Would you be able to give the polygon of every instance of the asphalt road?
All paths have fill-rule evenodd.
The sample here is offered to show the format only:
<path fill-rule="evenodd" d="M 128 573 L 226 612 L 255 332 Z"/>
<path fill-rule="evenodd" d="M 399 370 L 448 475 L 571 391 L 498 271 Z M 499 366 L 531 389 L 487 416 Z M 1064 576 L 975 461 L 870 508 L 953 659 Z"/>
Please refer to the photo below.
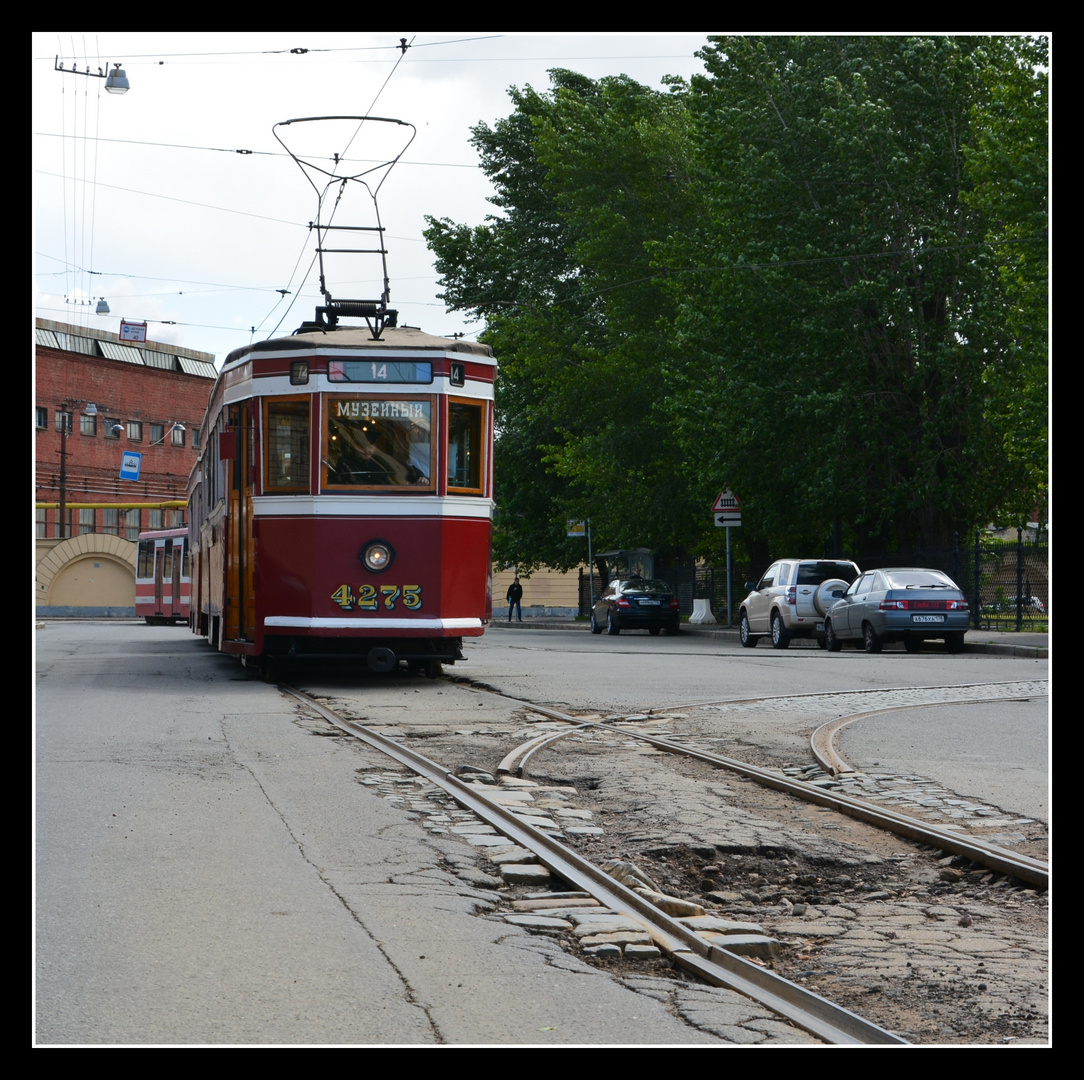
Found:
<path fill-rule="evenodd" d="M 181 629 L 128 623 L 53 622 L 36 631 L 35 749 L 36 937 L 36 1042 L 46 1044 L 342 1045 L 726 1043 L 714 1030 L 692 1027 L 650 996 L 636 994 L 545 941 L 475 915 L 484 895 L 468 885 L 473 856 L 457 841 L 434 841 L 388 802 L 362 792 L 356 776 L 368 753 L 344 740 L 312 737 L 290 702 Z M 694 635 L 595 637 L 579 631 L 495 632 L 467 644 L 468 662 L 452 668 L 451 676 L 559 706 L 625 711 L 725 698 L 789 698 L 790 706 L 749 704 L 718 721 L 774 755 L 805 756 L 814 711 L 805 696 L 841 690 L 976 686 L 1046 678 L 1046 660 L 935 653 L 831 654 L 812 648 L 742 650 L 736 643 Z M 1001 706 L 910 709 L 886 713 L 848 728 L 846 752 L 882 767 L 924 772 L 962 791 L 1046 821 L 1045 704 L 1038 701 Z M 401 709 L 421 711 L 436 724 L 458 721 L 450 682 L 419 680 Z M 360 675 L 364 693 L 383 694 L 381 679 Z M 512 714 L 515 706 L 492 696 L 487 708 Z"/>

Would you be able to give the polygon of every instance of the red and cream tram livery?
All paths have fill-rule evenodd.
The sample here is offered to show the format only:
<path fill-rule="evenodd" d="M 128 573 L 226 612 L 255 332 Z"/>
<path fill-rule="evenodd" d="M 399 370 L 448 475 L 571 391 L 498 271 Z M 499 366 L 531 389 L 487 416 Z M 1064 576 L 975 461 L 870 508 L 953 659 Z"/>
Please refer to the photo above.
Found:
<path fill-rule="evenodd" d="M 296 334 L 236 350 L 227 359 L 210 398 L 204 447 L 189 484 L 190 523 L 196 593 L 191 626 L 219 649 L 263 665 L 278 657 L 354 653 L 379 672 L 389 670 L 402 660 L 431 674 L 462 657 L 461 638 L 482 634 L 491 617 L 491 560 L 493 396 L 496 361 L 486 345 L 431 336 L 411 327 L 384 327 L 378 340 L 363 328 L 315 328 L 309 323 Z"/>
<path fill-rule="evenodd" d="M 142 532 L 138 538 L 136 585 L 136 614 L 145 618 L 147 624 L 163 624 L 169 622 L 188 622 L 190 618 L 191 588 L 189 564 L 189 532 L 186 527 L 166 530 Z"/>

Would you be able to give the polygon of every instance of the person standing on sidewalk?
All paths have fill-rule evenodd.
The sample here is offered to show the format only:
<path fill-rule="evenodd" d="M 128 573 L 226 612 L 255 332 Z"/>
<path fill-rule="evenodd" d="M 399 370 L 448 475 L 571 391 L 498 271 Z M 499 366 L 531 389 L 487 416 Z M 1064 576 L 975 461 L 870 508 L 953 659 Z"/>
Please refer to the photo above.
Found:
<path fill-rule="evenodd" d="M 507 591 L 506 598 L 509 606 L 508 621 L 512 621 L 513 608 L 516 611 L 517 621 L 522 621 L 521 606 L 521 602 L 523 590 L 517 575 L 513 582 L 509 587 Z"/>

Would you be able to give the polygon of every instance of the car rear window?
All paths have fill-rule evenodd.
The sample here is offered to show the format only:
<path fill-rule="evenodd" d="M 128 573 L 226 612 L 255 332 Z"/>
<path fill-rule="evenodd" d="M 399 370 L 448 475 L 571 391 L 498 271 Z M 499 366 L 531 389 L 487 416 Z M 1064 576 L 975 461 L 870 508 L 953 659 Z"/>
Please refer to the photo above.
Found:
<path fill-rule="evenodd" d="M 643 594 L 663 594 L 671 591 L 668 585 L 664 582 L 657 580 L 648 579 L 642 581 L 630 582 L 623 587 L 622 592 L 626 594 L 632 593 Z"/>
<path fill-rule="evenodd" d="M 848 562 L 840 563 L 832 562 L 800 563 L 798 570 L 797 585 L 818 585 L 830 579 L 840 579 L 850 584 L 857 578 L 858 572 L 854 565 Z"/>
<path fill-rule="evenodd" d="M 928 571 L 899 572 L 885 575 L 890 588 L 941 587 L 947 587 L 956 588 L 955 583 L 945 575 L 938 572 Z"/>

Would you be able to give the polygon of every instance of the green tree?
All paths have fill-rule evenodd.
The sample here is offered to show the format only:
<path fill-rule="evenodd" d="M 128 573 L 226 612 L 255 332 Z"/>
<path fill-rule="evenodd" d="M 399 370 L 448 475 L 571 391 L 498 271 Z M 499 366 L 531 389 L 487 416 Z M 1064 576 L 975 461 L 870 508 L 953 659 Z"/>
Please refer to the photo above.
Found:
<path fill-rule="evenodd" d="M 968 201 L 967 150 L 978 142 L 983 104 L 1006 70 L 1021 74 L 1012 42 L 973 38 L 725 38 L 713 38 L 702 54 L 709 74 L 693 84 L 698 166 L 709 176 L 706 223 L 659 249 L 656 257 L 685 270 L 673 286 L 679 297 L 678 352 L 697 359 L 685 369 L 683 442 L 702 473 L 726 477 L 743 500 L 745 525 L 777 549 L 827 540 L 834 521 L 842 522 L 854 544 L 940 545 L 982 520 L 1018 477 L 1003 451 L 1005 434 L 991 412 L 989 373 L 1000 361 L 1000 346 L 968 336 L 977 319 L 999 303 L 995 281 L 980 257 L 989 227 L 982 207 Z M 706 411 L 721 419 L 709 443 L 694 418 Z"/>
<path fill-rule="evenodd" d="M 497 387 L 497 558 L 521 565 L 573 565 L 583 558 L 582 542 L 564 540 L 563 520 L 591 516 L 600 543 L 673 550 L 695 539 L 698 524 L 687 511 L 691 474 L 669 429 L 660 361 L 673 314 L 646 255 L 646 244 L 669 235 L 688 211 L 687 115 L 676 94 L 652 91 L 622 76 L 596 82 L 567 71 L 553 71 L 551 92 L 512 89 L 515 112 L 492 127 L 477 125 L 472 140 L 497 191 L 492 201 L 503 213 L 474 228 L 431 219 L 425 236 L 435 254 L 447 304 L 486 319 L 485 340 L 493 346 L 501 363 Z"/>
<path fill-rule="evenodd" d="M 1036 508 L 1046 509 L 1048 482 L 1048 202 L 1048 42 L 1044 37 L 1005 42 L 1006 55 L 1001 63 L 984 69 L 985 93 L 974 109 L 976 137 L 966 150 L 965 171 L 971 185 L 965 196 L 967 204 L 982 213 L 986 226 L 986 245 L 976 257 L 994 284 L 994 301 L 976 313 L 967 334 L 985 349 L 990 361 L 985 374 L 990 398 L 989 415 L 1002 440 L 1001 451 L 1018 473 L 1017 483 L 1006 490 L 998 515 L 1009 521 L 1027 520 Z"/>

